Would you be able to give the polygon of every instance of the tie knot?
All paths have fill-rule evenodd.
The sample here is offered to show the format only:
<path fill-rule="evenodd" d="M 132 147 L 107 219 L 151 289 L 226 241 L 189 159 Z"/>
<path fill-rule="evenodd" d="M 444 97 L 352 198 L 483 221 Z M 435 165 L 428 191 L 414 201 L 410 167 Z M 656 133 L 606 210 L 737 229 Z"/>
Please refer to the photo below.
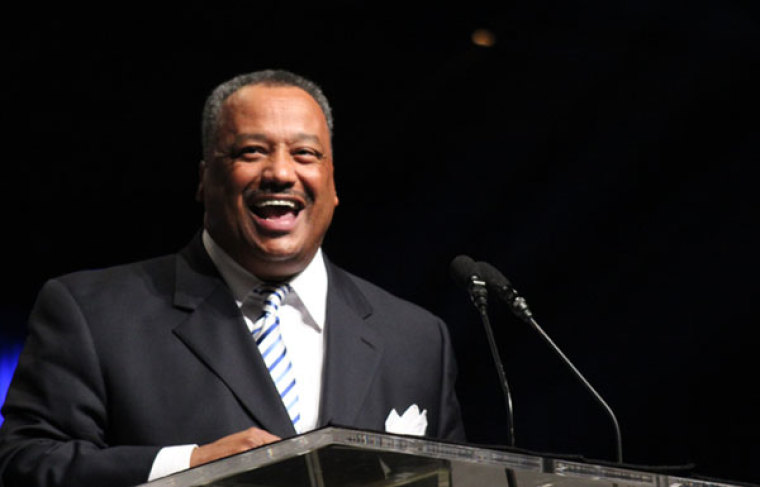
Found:
<path fill-rule="evenodd" d="M 268 302 L 279 306 L 285 298 L 285 297 L 291 290 L 289 283 L 265 283 L 254 289 L 253 292 L 262 299 L 265 303 Z"/>

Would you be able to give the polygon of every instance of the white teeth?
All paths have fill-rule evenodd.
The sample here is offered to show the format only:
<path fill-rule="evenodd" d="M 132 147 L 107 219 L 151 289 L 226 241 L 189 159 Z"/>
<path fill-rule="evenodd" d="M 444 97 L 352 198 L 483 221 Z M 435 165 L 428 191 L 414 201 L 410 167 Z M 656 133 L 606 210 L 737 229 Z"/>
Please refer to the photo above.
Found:
<path fill-rule="evenodd" d="M 286 206 L 293 209 L 298 208 L 295 202 L 287 200 L 265 200 L 256 203 L 255 206 L 261 208 L 269 206 Z"/>

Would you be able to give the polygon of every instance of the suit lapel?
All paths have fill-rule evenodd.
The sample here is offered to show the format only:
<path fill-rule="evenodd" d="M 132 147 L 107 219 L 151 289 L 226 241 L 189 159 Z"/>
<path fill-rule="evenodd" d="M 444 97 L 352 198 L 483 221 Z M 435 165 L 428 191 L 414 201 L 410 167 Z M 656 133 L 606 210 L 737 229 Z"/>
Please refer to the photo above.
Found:
<path fill-rule="evenodd" d="M 372 312 L 371 306 L 361 292 L 344 272 L 327 262 L 328 276 L 328 286 L 325 367 L 322 392 L 322 402 L 320 416 L 320 425 L 330 424 L 348 426 L 354 424 L 368 393 L 372 381 L 378 370 L 383 348 L 381 337 L 365 322 Z"/>
<path fill-rule="evenodd" d="M 232 392 L 247 411 L 263 429 L 284 437 L 295 435 L 295 431 L 262 359 L 246 327 L 241 314 L 229 291 L 202 247 L 201 238 L 196 238 L 177 259 L 175 305 L 191 311 L 188 319 L 175 328 L 174 332 L 179 338 Z"/>

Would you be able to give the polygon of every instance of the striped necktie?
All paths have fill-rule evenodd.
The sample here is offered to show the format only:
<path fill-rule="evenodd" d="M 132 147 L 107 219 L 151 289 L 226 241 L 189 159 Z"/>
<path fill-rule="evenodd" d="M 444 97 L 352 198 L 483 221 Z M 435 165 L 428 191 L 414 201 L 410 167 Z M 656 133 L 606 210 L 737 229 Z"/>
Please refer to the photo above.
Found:
<path fill-rule="evenodd" d="M 279 309 L 286 295 L 291 289 L 287 283 L 280 285 L 264 285 L 252 291 L 263 297 L 263 309 L 252 330 L 252 335 L 255 340 L 266 365 L 294 426 L 298 432 L 298 423 L 300 419 L 296 383 L 291 362 L 281 335 Z"/>

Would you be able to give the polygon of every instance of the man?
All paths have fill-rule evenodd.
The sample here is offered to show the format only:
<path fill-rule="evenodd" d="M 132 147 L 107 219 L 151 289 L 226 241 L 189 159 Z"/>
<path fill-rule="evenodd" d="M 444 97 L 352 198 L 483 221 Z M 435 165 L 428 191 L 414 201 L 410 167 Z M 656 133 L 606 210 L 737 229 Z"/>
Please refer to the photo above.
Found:
<path fill-rule="evenodd" d="M 261 71 L 233 79 L 217 87 L 206 102 L 203 124 L 204 159 L 201 163 L 198 197 L 205 207 L 204 230 L 179 254 L 98 271 L 80 272 L 49 281 L 42 289 L 30 319 L 29 336 L 3 410 L 6 421 L 0 430 L 0 486 L 130 486 L 329 424 L 383 431 L 391 410 L 416 415 L 426 436 L 455 440 L 465 439 L 454 389 L 454 364 L 445 324 L 432 315 L 334 266 L 319 249 L 338 202 L 333 176 L 330 106 L 317 85 L 285 71 Z"/>

